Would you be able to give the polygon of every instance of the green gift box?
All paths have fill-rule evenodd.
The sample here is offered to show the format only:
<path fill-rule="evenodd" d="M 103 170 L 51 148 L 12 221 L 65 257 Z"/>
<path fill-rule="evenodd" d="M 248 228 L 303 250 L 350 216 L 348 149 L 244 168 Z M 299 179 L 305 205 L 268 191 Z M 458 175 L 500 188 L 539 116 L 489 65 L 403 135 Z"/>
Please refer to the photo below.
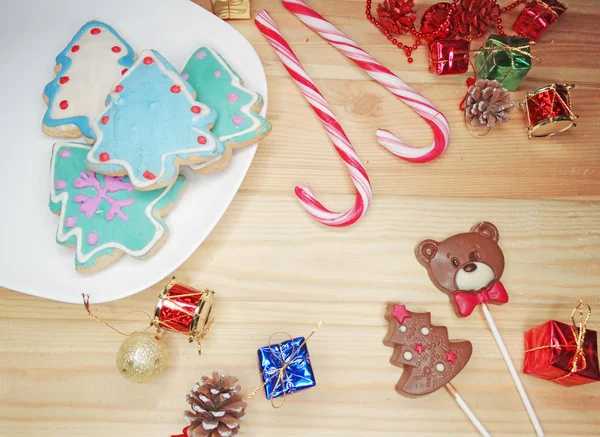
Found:
<path fill-rule="evenodd" d="M 483 79 L 498 80 L 508 91 L 513 91 L 517 89 L 519 85 L 531 68 L 531 59 L 530 48 L 531 42 L 529 38 L 516 37 L 499 35 L 492 34 L 481 48 L 480 48 L 476 57 L 476 65 L 477 77 Z"/>

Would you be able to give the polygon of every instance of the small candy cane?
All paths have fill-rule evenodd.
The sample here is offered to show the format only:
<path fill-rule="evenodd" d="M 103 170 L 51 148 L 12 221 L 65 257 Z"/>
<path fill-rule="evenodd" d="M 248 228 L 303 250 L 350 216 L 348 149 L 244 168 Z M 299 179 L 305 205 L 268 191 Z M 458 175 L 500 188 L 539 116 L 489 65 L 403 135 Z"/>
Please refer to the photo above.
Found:
<path fill-rule="evenodd" d="M 367 173 L 356 152 L 326 101 L 305 71 L 293 51 L 280 32 L 268 12 L 264 9 L 255 17 L 255 24 L 274 49 L 286 69 L 296 83 L 323 125 L 337 152 L 344 162 L 349 172 L 356 190 L 356 200 L 354 206 L 346 212 L 337 213 L 329 210 L 317 200 L 311 188 L 307 185 L 300 185 L 295 188 L 295 194 L 308 213 L 324 225 L 339 227 L 351 225 L 360 219 L 366 212 L 370 204 L 372 196 L 371 186 Z"/>
<path fill-rule="evenodd" d="M 363 50 L 343 33 L 310 7 L 303 0 L 282 0 L 283 5 L 306 25 L 322 37 L 359 66 L 370 76 L 385 87 L 411 108 L 431 126 L 434 136 L 432 145 L 426 148 L 415 148 L 402 141 L 390 132 L 383 129 L 378 129 L 376 135 L 378 143 L 395 155 L 410 162 L 417 163 L 423 163 L 431 161 L 438 157 L 445 151 L 449 144 L 450 132 L 448 122 L 442 113 L 437 110 L 430 102 L 405 83 L 396 75 Z"/>

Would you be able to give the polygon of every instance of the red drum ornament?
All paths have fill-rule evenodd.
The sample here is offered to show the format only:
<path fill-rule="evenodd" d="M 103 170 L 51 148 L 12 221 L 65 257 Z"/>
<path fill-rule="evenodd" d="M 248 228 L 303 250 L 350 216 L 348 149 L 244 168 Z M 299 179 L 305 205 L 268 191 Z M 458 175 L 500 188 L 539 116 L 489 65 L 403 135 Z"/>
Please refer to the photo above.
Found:
<path fill-rule="evenodd" d="M 154 318 L 152 323 L 159 331 L 163 330 L 187 334 L 190 342 L 198 341 L 198 351 L 201 352 L 200 343 L 208 331 L 212 322 L 210 318 L 212 307 L 214 292 L 209 290 L 200 291 L 179 282 L 173 277 L 169 283 L 160 294 L 155 310 Z"/>
<path fill-rule="evenodd" d="M 526 94 L 524 100 L 520 105 L 525 112 L 526 116 L 528 138 L 535 137 L 539 137 L 552 136 L 576 126 L 575 120 L 579 117 L 572 111 L 569 91 L 575 85 L 559 84 L 555 83 L 550 85 L 539 88 Z"/>

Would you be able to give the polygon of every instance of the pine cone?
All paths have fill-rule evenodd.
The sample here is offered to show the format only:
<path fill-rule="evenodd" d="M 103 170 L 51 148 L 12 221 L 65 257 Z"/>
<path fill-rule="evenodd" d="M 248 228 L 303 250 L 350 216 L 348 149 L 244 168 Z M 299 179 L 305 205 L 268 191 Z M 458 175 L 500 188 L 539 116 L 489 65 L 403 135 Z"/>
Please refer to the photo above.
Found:
<path fill-rule="evenodd" d="M 379 20 L 384 29 L 393 34 L 409 33 L 416 19 L 416 11 L 414 8 L 414 0 L 383 0 L 385 1 L 377 6 L 377 11 Z"/>
<path fill-rule="evenodd" d="M 461 0 L 457 5 L 456 9 L 451 21 L 454 31 L 458 37 L 463 37 L 476 38 L 482 35 L 486 31 L 490 24 L 495 23 L 500 15 L 500 10 L 494 0 Z"/>
<path fill-rule="evenodd" d="M 496 124 L 506 123 L 509 119 L 509 113 L 513 110 L 515 103 L 506 89 L 502 87 L 501 83 L 495 80 L 480 79 L 468 89 L 465 107 L 465 112 L 467 120 L 474 126 L 486 126 L 491 129 Z"/>
<path fill-rule="evenodd" d="M 246 404 L 238 393 L 240 388 L 235 377 L 221 375 L 217 372 L 213 372 L 212 378 L 203 376 L 200 382 L 196 383 L 186 398 L 191 407 L 192 411 L 185 411 L 185 418 L 191 422 L 187 432 L 187 437 L 226 437 L 237 436 L 239 429 L 239 422 L 244 419 Z"/>

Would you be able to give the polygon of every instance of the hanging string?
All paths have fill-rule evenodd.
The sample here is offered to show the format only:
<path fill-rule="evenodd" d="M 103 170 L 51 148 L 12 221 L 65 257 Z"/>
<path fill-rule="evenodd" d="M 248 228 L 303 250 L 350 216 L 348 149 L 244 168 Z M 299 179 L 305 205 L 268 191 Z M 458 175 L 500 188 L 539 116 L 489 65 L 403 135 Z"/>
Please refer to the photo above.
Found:
<path fill-rule="evenodd" d="M 123 336 L 128 336 L 132 335 L 135 331 L 129 333 L 125 333 L 110 324 L 93 313 L 90 308 L 90 304 L 89 300 L 90 298 L 89 294 L 82 293 L 83 303 L 88 315 L 94 319 L 98 322 L 104 325 Z M 147 313 L 139 310 L 135 310 L 126 313 L 120 316 L 115 318 L 116 321 L 130 314 L 136 313 L 140 313 L 145 315 L 149 320 L 149 325 L 142 331 L 145 331 L 152 326 L 152 320 L 151 316 Z"/>

